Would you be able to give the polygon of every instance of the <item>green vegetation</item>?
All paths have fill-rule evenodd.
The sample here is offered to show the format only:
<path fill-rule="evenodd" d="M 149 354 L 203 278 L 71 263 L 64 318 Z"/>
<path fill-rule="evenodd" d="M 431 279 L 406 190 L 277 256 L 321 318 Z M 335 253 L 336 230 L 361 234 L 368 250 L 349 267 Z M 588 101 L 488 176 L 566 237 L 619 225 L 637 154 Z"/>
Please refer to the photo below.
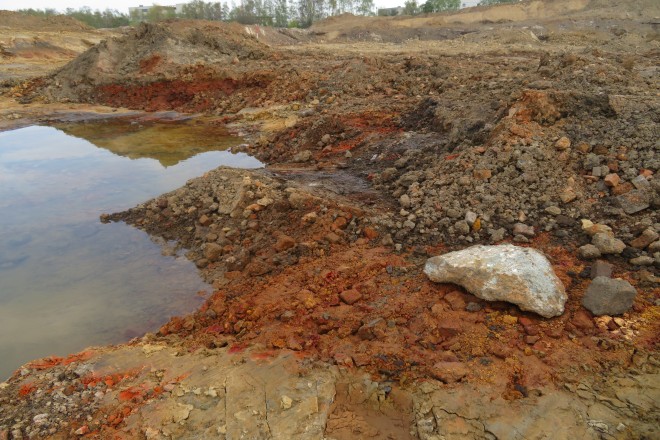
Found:
<path fill-rule="evenodd" d="M 67 8 L 63 14 L 74 18 L 83 23 L 95 28 L 111 28 L 129 25 L 129 18 L 127 14 L 123 14 L 115 10 L 107 9 L 104 11 L 97 10 L 93 11 L 88 7 L 84 7 L 79 9 Z M 16 12 L 34 16 L 47 17 L 57 15 L 61 14 L 54 9 L 49 8 L 42 10 L 34 9 L 30 8 L 16 11 Z"/>

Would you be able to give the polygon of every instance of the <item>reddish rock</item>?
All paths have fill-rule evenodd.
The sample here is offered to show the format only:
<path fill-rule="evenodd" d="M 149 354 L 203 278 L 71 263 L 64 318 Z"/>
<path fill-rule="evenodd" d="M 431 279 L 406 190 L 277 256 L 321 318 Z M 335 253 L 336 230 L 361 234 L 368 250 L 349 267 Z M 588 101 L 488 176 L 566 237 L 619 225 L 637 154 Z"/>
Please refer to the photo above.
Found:
<path fill-rule="evenodd" d="M 341 237 L 335 233 L 333 232 L 329 232 L 331 233 L 326 234 L 325 239 L 327 241 L 330 243 L 338 243 L 340 240 L 341 242 Z"/>
<path fill-rule="evenodd" d="M 348 224 L 348 222 L 346 218 L 342 217 L 337 217 L 333 223 L 333 228 L 342 230 L 346 228 Z"/>
<path fill-rule="evenodd" d="M 431 374 L 437 379 L 448 384 L 458 382 L 468 375 L 469 371 L 466 365 L 460 362 L 437 362 L 432 368 Z"/>
<path fill-rule="evenodd" d="M 205 226 L 205 227 L 210 225 L 212 222 L 212 220 L 206 215 L 202 215 L 199 219 L 199 221 L 200 225 Z"/>
<path fill-rule="evenodd" d="M 492 171 L 488 169 L 477 169 L 473 171 L 473 177 L 476 179 L 483 180 L 490 179 L 492 176 Z"/>
<path fill-rule="evenodd" d="M 362 298 L 362 296 L 357 290 L 353 289 L 349 289 L 340 293 L 340 299 L 345 303 L 349 305 L 352 305 L 358 301 Z"/>
<path fill-rule="evenodd" d="M 444 299 L 450 306 L 454 311 L 460 311 L 465 310 L 466 304 L 465 300 L 463 299 L 463 295 L 457 291 L 452 291 L 445 295 Z"/>
<path fill-rule="evenodd" d="M 591 330 L 594 328 L 594 324 L 593 320 L 588 312 L 584 310 L 578 310 L 573 317 L 571 321 L 573 325 L 577 328 L 583 330 Z"/>
<path fill-rule="evenodd" d="M 528 325 L 523 327 L 526 334 L 530 336 L 535 336 L 539 334 L 540 332 L 539 327 L 536 325 L 531 324 L 533 325 Z"/>
<path fill-rule="evenodd" d="M 370 227 L 365 227 L 363 230 L 363 234 L 367 239 L 371 240 L 377 238 L 378 238 L 379 235 L 377 231 L 374 229 Z"/>
<path fill-rule="evenodd" d="M 275 243 L 274 248 L 277 252 L 281 252 L 292 248 L 297 244 L 293 238 L 283 234 L 281 234 L 278 238 L 276 243 Z"/>
<path fill-rule="evenodd" d="M 287 348 L 288 348 L 295 351 L 299 351 L 303 349 L 302 345 L 301 344 L 297 339 L 292 336 L 287 339 L 286 344 Z"/>
<path fill-rule="evenodd" d="M 523 316 L 519 317 L 518 318 L 518 322 L 524 327 L 529 326 L 533 324 L 533 322 L 530 318 Z"/>
<path fill-rule="evenodd" d="M 616 173 L 613 173 L 606 175 L 604 179 L 604 183 L 609 187 L 615 187 L 619 185 L 620 181 L 620 177 Z"/>
<path fill-rule="evenodd" d="M 459 334 L 462 330 L 461 322 L 458 320 L 442 320 L 438 325 L 437 330 L 439 335 L 445 338 L 449 338 Z"/>
<path fill-rule="evenodd" d="M 540 336 L 535 336 L 527 335 L 529 336 L 525 336 L 525 342 L 530 345 L 532 345 L 539 341 L 540 340 Z"/>
<path fill-rule="evenodd" d="M 546 336 L 556 339 L 560 339 L 563 334 L 563 329 L 558 327 L 554 328 L 551 328 L 545 331 Z"/>
<path fill-rule="evenodd" d="M 611 190 L 613 195 L 619 195 L 627 193 L 635 189 L 632 183 L 628 182 L 625 182 L 618 185 Z"/>
<path fill-rule="evenodd" d="M 511 348 L 507 347 L 500 343 L 493 343 L 489 348 L 490 353 L 497 357 L 501 359 L 505 359 L 510 356 L 512 352 Z"/>
<path fill-rule="evenodd" d="M 642 234 L 635 239 L 630 242 L 631 246 L 639 249 L 643 249 L 645 248 L 655 241 L 660 237 L 658 233 L 652 228 L 647 228 Z"/>

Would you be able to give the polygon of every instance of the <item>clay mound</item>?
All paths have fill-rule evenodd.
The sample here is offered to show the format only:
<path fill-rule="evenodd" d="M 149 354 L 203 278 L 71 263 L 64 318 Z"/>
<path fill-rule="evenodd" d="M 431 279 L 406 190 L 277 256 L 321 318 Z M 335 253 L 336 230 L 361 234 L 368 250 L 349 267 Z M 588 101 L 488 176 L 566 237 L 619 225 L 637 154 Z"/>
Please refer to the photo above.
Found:
<path fill-rule="evenodd" d="M 45 17 L 41 17 L 26 15 L 21 13 L 10 11 L 0 10 L 0 29 L 7 29 L 29 31 L 80 31 L 91 30 L 92 28 L 71 17 L 60 15 Z"/>
<path fill-rule="evenodd" d="M 158 24 L 143 23 L 122 36 L 105 40 L 87 50 L 48 78 L 44 86 L 35 91 L 29 99 L 40 97 L 52 101 L 92 101 L 98 87 L 116 84 L 137 83 L 143 84 L 185 78 L 191 69 L 204 65 L 208 75 L 214 75 L 216 66 L 224 67 L 236 60 L 255 59 L 263 58 L 268 52 L 268 47 L 258 41 L 256 37 L 245 32 L 243 26 L 199 21 L 177 21 Z"/>

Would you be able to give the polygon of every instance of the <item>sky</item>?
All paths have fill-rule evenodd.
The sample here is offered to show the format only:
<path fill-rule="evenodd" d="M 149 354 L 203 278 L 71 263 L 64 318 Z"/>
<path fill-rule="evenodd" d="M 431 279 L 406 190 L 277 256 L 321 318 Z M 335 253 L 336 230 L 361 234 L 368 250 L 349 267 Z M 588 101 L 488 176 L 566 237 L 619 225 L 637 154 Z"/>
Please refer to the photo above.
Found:
<path fill-rule="evenodd" d="M 11 10 L 32 8 L 37 9 L 53 8 L 62 11 L 70 7 L 76 9 L 84 6 L 88 6 L 93 10 L 97 9 L 104 10 L 108 8 L 118 10 L 119 12 L 128 13 L 128 6 L 150 5 L 154 3 L 165 6 L 180 3 L 184 3 L 189 0 L 113 0 L 111 3 L 106 0 L 0 0 L 0 9 Z M 405 0 L 373 0 L 378 8 L 399 6 L 403 6 Z M 479 0 L 461 0 L 468 6 L 472 6 L 477 4 Z M 240 0 L 235 0 L 236 3 L 240 3 Z M 418 3 L 423 3 L 423 1 L 418 1 Z"/>

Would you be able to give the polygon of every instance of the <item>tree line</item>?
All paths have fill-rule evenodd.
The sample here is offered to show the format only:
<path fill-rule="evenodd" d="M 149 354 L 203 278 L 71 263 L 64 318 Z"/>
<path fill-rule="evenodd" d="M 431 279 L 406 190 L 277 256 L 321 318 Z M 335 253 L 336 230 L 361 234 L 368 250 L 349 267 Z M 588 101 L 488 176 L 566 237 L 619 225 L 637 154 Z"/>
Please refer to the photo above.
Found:
<path fill-rule="evenodd" d="M 143 21 L 152 22 L 178 18 L 189 19 L 199 19 L 219 21 L 235 21 L 244 24 L 256 24 L 280 27 L 308 27 L 314 22 L 328 17 L 348 13 L 359 15 L 376 15 L 374 0 L 243 0 L 237 5 L 234 0 L 222 2 L 207 2 L 203 0 L 192 0 L 184 5 L 178 14 L 174 7 L 156 5 L 149 7 L 146 13 L 134 9 L 130 15 L 111 9 L 102 11 L 84 7 L 78 9 L 68 8 L 62 13 L 95 28 L 111 28 L 132 25 Z M 461 0 L 428 0 L 422 4 L 415 0 L 406 0 L 403 7 L 403 15 L 411 15 L 456 10 L 461 7 Z M 34 9 L 30 8 L 16 11 L 24 14 L 44 17 L 62 14 L 54 9 Z M 519 0 L 481 0 L 480 5 L 515 2 Z"/>

